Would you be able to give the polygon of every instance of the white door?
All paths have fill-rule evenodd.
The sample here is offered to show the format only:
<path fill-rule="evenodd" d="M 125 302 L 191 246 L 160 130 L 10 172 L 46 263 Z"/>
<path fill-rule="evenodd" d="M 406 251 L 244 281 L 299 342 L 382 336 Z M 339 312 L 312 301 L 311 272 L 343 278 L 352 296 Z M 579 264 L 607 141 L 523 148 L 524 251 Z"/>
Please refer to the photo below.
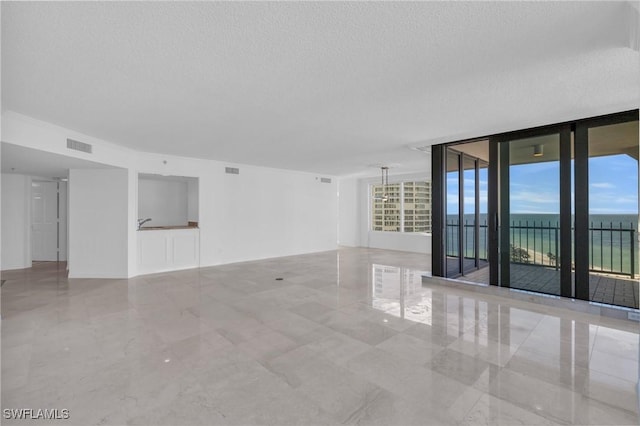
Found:
<path fill-rule="evenodd" d="M 32 261 L 58 261 L 58 186 L 57 182 L 32 182 Z"/>

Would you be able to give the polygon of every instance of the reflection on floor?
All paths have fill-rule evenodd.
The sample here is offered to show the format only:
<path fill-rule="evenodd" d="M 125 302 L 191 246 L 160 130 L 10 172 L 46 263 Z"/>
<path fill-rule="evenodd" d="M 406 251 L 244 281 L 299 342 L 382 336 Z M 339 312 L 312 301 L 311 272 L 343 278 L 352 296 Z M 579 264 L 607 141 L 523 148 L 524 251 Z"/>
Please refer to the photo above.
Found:
<path fill-rule="evenodd" d="M 71 417 L 64 424 L 141 425 L 283 424 L 296 425 L 373 424 L 377 425 L 574 424 L 638 424 L 638 324 L 440 285 L 421 284 L 421 271 L 427 270 L 431 260 L 423 256 L 383 250 L 343 249 L 336 251 L 146 276 L 127 280 L 69 280 L 61 270 L 39 268 L 3 274 L 2 303 L 2 408 L 69 408 Z M 3 424 L 21 424 L 25 421 L 4 420 Z"/>
<path fill-rule="evenodd" d="M 639 280 L 628 277 L 602 274 L 598 273 L 590 273 L 589 282 L 591 301 L 639 309 Z M 518 264 L 511 264 L 511 280 L 513 288 L 558 295 L 560 294 L 560 272 L 552 268 Z M 465 275 L 461 279 L 472 282 L 489 284 L 489 267 Z"/>

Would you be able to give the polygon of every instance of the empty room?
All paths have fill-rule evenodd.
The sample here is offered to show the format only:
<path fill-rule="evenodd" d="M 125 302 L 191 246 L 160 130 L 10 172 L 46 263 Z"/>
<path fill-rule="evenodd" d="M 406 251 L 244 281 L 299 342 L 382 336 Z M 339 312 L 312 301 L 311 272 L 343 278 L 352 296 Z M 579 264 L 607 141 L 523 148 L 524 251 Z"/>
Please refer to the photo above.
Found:
<path fill-rule="evenodd" d="M 1 424 L 136 425 L 636 425 L 640 423 L 640 258 L 639 213 L 640 1 L 538 2 L 100 2 L 1 2 L 0 236 Z"/>

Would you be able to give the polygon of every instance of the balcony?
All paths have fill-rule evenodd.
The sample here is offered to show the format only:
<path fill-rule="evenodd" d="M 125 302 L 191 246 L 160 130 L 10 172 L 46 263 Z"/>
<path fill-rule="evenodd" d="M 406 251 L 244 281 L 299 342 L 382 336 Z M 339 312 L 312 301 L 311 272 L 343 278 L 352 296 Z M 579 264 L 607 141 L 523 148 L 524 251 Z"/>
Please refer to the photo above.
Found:
<path fill-rule="evenodd" d="M 592 301 L 629 307 L 638 308 L 638 255 L 635 244 L 637 232 L 631 223 L 627 227 L 620 223 L 600 223 L 591 223 L 589 230 L 589 255 L 590 263 L 589 294 Z M 559 227 L 557 223 L 523 223 L 519 221 L 510 224 L 511 282 L 517 284 L 518 289 L 554 294 L 558 294 L 560 256 L 559 237 Z M 464 254 L 465 263 L 474 258 L 474 224 L 467 221 L 463 225 L 463 236 L 466 249 Z M 479 255 L 481 266 L 486 266 L 488 249 L 487 226 L 486 222 L 479 226 Z M 489 268 L 484 268 L 464 275 L 466 280 L 489 284 Z M 454 239 L 458 234 L 459 223 L 453 221 L 447 221 L 447 247 L 457 247 Z M 451 259 L 458 256 L 458 251 L 447 249 L 447 257 Z"/>

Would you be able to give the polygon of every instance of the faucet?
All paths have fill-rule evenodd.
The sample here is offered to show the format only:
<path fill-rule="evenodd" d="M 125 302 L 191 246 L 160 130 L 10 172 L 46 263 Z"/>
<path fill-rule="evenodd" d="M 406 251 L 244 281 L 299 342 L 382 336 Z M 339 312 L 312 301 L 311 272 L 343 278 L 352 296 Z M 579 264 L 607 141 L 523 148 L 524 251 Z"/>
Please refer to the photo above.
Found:
<path fill-rule="evenodd" d="M 147 218 L 145 219 L 138 219 L 138 230 L 140 230 L 143 224 L 152 220 L 151 218 Z"/>

